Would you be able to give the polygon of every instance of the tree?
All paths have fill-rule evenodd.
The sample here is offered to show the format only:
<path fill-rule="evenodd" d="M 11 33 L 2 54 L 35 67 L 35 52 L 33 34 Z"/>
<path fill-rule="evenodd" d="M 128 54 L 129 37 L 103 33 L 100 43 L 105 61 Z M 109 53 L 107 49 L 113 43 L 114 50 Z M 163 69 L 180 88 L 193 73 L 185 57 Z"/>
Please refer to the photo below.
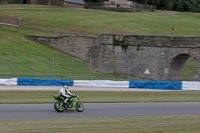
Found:
<path fill-rule="evenodd" d="M 131 0 L 129 1 L 134 1 L 139 3 L 144 4 L 154 5 L 156 8 L 157 9 L 173 10 L 177 11 L 192 12 L 200 12 L 200 0 Z"/>
<path fill-rule="evenodd" d="M 160 4 L 161 0 L 149 0 L 148 4 L 151 5 L 158 6 Z"/>

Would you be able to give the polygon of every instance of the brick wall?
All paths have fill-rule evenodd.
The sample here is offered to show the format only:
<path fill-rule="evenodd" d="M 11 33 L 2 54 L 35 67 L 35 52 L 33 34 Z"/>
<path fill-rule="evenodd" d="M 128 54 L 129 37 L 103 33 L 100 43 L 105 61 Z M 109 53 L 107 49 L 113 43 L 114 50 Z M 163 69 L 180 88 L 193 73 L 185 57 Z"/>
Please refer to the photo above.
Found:
<path fill-rule="evenodd" d="M 46 5 L 50 4 L 48 3 L 49 1 L 47 0 L 0 0 L 0 4 L 20 4 L 18 3 L 23 4 L 35 4 Z M 73 3 L 65 2 L 62 0 L 51 0 L 51 5 L 54 6 L 61 6 L 73 8 L 84 8 L 84 5 L 78 4 Z"/>
<path fill-rule="evenodd" d="M 19 2 L 19 0 L 0 0 L 0 4 L 18 4 Z"/>
<path fill-rule="evenodd" d="M 63 6 L 64 1 L 62 0 L 52 0 L 51 3 L 51 5 L 56 6 Z"/>
<path fill-rule="evenodd" d="M 11 3 L 15 4 L 18 4 L 19 0 L 8 0 L 8 4 L 13 4 Z"/>
<path fill-rule="evenodd" d="M 65 7 L 76 8 L 84 8 L 84 5 L 71 3 L 67 2 L 65 2 L 63 6 Z"/>
<path fill-rule="evenodd" d="M 39 0 L 28 0 L 27 3 L 28 4 L 38 4 L 39 2 Z"/>
<path fill-rule="evenodd" d="M 44 5 L 48 5 L 48 0 L 39 0 L 38 3 L 39 4 Z"/>

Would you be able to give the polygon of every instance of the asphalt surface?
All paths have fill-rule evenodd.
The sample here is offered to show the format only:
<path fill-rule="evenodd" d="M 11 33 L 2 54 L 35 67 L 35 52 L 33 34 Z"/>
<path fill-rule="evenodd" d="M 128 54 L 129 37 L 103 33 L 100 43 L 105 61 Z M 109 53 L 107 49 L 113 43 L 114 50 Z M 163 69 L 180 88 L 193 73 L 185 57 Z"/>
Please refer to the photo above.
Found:
<path fill-rule="evenodd" d="M 69 86 L 69 90 L 72 91 L 178 91 L 176 90 L 162 90 L 150 89 L 146 89 L 130 88 L 122 88 L 124 87 L 119 88 L 113 87 L 114 88 L 109 87 L 111 88 L 105 87 L 83 87 Z M 46 91 L 51 90 L 57 90 L 59 91 L 62 86 L 14 86 L 16 85 L 12 86 L 13 85 L 9 86 L 0 86 L 0 90 L 48 90 Z"/>
<path fill-rule="evenodd" d="M 83 103 L 85 108 L 86 109 L 82 112 L 78 112 L 74 110 L 68 110 L 64 112 L 60 113 L 56 112 L 54 109 L 53 104 L 0 104 L 0 120 L 12 120 L 33 119 L 40 119 L 61 118 L 71 118 L 92 117 L 116 117 L 137 116 L 157 116 L 178 115 L 200 115 L 200 102 L 184 102 L 180 103 L 176 102 L 178 103 Z"/>

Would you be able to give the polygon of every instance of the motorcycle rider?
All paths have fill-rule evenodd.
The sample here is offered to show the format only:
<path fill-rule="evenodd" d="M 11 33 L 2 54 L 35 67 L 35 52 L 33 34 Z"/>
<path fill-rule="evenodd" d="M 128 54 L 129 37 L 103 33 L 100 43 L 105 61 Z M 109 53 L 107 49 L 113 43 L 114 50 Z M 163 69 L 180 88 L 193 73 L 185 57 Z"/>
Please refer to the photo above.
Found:
<path fill-rule="evenodd" d="M 70 93 L 68 89 L 68 87 L 69 86 L 65 85 L 60 89 L 59 94 L 60 95 L 65 98 L 64 103 L 65 105 L 68 101 L 69 99 L 70 101 L 70 97 L 71 99 L 74 95 L 75 97 L 75 94 Z M 72 103 L 71 102 L 71 104 L 72 104 Z"/>

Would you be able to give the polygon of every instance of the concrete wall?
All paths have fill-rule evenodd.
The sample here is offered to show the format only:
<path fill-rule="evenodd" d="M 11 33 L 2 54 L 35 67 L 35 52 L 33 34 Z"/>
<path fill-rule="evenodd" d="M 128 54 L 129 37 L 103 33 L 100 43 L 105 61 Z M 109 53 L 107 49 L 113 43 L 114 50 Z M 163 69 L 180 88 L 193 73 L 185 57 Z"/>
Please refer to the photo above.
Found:
<path fill-rule="evenodd" d="M 98 71 L 104 73 L 115 73 L 126 74 L 129 68 L 130 74 L 139 77 L 144 77 L 144 73 L 147 68 L 150 72 L 149 77 L 153 77 L 154 80 L 162 80 L 163 76 L 163 72 L 165 71 L 166 80 L 181 80 L 181 79 L 176 78 L 180 76 L 182 68 L 186 60 L 191 57 L 198 62 L 200 50 L 200 37 L 173 36 L 164 36 L 142 35 L 132 35 L 110 34 L 103 34 L 94 37 L 88 36 L 67 35 L 55 37 L 37 36 L 28 35 L 27 37 L 32 40 L 36 41 L 49 46 L 81 59 L 89 62 L 91 56 L 93 59 L 93 64 L 98 66 Z M 163 64 L 164 59 L 166 62 L 165 70 L 164 71 Z M 161 53 L 165 53 L 166 57 L 165 60 Z"/>

